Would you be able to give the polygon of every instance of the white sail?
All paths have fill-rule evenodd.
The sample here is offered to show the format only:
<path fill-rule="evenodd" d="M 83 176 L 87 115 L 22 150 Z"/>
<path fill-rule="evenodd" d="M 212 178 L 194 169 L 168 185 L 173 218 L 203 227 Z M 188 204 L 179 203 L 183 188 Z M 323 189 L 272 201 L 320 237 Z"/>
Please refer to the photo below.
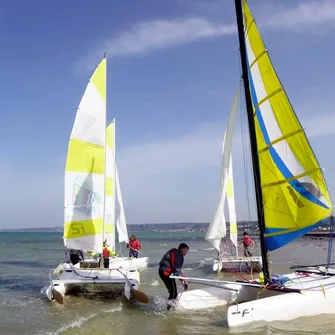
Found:
<path fill-rule="evenodd" d="M 125 214 L 123 203 L 121 190 L 117 165 L 116 167 L 116 192 L 118 212 L 117 217 L 116 225 L 118 233 L 118 239 L 119 243 L 126 242 L 128 242 L 129 239 L 127 229 Z"/>
<path fill-rule="evenodd" d="M 69 142 L 65 173 L 64 222 L 64 244 L 69 249 L 83 249 L 101 252 L 102 248 L 104 212 L 105 174 L 105 141 L 106 119 L 106 58 L 104 58 L 95 71 L 88 84 L 77 111 L 75 120 Z"/>
<path fill-rule="evenodd" d="M 229 172 L 231 159 L 232 143 L 236 114 L 237 104 L 239 93 L 237 93 L 232 110 L 231 111 L 228 122 L 228 126 L 224 136 L 223 145 L 221 176 L 220 199 L 213 219 L 208 229 L 205 239 L 210 243 L 220 252 L 220 243 L 222 238 L 226 236 L 226 222 L 224 212 L 224 208 L 227 186 L 229 178 Z"/>
<path fill-rule="evenodd" d="M 106 199 L 105 222 L 105 238 L 111 249 L 115 251 L 115 226 L 117 230 L 119 243 L 128 241 L 128 235 L 125 214 L 123 204 L 122 196 L 117 167 L 115 153 L 115 133 L 116 129 L 115 124 L 115 118 L 112 123 L 108 126 L 106 136 L 107 145 L 106 148 Z"/>
<path fill-rule="evenodd" d="M 229 213 L 230 235 L 230 239 L 234 245 L 236 249 L 236 256 L 238 256 L 238 245 L 237 243 L 238 233 L 236 215 L 235 207 L 234 190 L 233 179 L 232 160 L 232 156 L 231 154 L 230 159 L 228 174 L 228 181 L 226 193 L 227 195 L 228 209 Z"/>
<path fill-rule="evenodd" d="M 115 250 L 115 214 L 116 210 L 115 205 L 115 178 L 116 174 L 115 143 L 115 119 L 107 128 L 106 131 L 106 173 L 105 212 L 105 232 L 104 237 L 110 249 Z"/>

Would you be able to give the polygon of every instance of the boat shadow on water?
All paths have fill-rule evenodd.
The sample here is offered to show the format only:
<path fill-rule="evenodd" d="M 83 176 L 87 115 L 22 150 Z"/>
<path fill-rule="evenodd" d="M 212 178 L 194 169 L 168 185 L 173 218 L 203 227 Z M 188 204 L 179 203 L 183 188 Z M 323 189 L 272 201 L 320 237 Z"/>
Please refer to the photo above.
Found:
<path fill-rule="evenodd" d="M 71 296 L 79 298 L 83 298 L 92 300 L 109 301 L 113 301 L 126 299 L 124 295 L 123 288 L 123 287 L 116 288 L 118 287 L 116 287 L 112 290 L 107 290 L 103 291 L 101 287 L 97 288 L 92 285 L 92 287 L 77 287 L 71 290 Z"/>

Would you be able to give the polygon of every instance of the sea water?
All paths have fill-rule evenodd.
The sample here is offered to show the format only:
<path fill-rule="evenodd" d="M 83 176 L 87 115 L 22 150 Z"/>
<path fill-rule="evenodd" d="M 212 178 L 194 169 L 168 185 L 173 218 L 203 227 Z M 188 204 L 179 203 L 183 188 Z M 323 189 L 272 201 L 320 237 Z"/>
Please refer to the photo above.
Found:
<path fill-rule="evenodd" d="M 149 267 L 141 272 L 141 290 L 149 296 L 148 305 L 127 301 L 122 294 L 114 296 L 83 294 L 64 297 L 64 306 L 47 300 L 44 292 L 47 285 L 49 270 L 56 267 L 64 258 L 62 234 L 58 233 L 0 233 L 0 335 L 67 334 L 78 334 L 101 335 L 108 334 L 127 335 L 134 334 L 139 335 L 208 334 L 288 334 L 292 335 L 309 334 L 335 334 L 334 315 L 324 315 L 311 318 L 303 318 L 287 322 L 277 322 L 269 324 L 259 323 L 235 329 L 227 329 L 227 306 L 199 311 L 175 312 L 166 310 L 167 290 L 158 276 L 158 263 L 163 255 L 169 248 L 176 247 L 182 242 L 186 242 L 191 249 L 185 258 L 184 271 L 187 276 L 215 279 L 217 275 L 212 272 L 212 260 L 217 254 L 204 239 L 204 233 L 187 232 L 134 232 L 141 243 L 143 254 L 149 257 Z M 276 273 L 290 272 L 289 267 L 294 264 L 310 264 L 325 263 L 327 255 L 327 241 L 313 240 L 298 240 L 271 254 L 272 271 Z M 230 274 L 222 273 L 220 277 L 228 280 L 235 278 Z M 127 249 L 118 246 L 117 250 L 127 256 Z M 190 285 L 190 289 L 200 286 Z M 181 284 L 177 289 L 182 290 Z"/>

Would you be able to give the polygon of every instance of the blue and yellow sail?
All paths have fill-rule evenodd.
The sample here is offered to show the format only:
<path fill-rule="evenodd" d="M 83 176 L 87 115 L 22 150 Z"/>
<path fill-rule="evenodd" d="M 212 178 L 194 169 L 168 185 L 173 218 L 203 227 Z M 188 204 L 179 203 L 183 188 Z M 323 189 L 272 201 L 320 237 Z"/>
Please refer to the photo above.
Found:
<path fill-rule="evenodd" d="M 253 103 L 261 181 L 265 222 L 265 238 L 267 250 L 271 251 L 281 247 L 327 221 L 332 212 L 332 204 L 323 175 L 322 170 L 312 150 L 305 133 L 293 109 L 281 83 L 274 69 L 253 17 L 251 14 L 246 0 L 242 0 L 243 4 L 245 34 L 251 98 Z"/>

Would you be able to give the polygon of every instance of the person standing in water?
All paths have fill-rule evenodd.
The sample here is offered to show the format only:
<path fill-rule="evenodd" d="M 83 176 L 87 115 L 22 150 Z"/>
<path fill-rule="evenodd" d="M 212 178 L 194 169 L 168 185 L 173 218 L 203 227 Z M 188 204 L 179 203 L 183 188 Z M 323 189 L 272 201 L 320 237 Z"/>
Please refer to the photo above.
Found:
<path fill-rule="evenodd" d="M 243 238 L 240 242 L 239 244 L 243 243 L 244 249 L 244 253 L 245 257 L 252 257 L 252 254 L 250 250 L 251 246 L 253 248 L 255 244 L 255 242 L 249 237 L 247 232 L 244 232 L 243 234 Z"/>
<path fill-rule="evenodd" d="M 126 244 L 126 247 L 129 248 L 129 257 L 131 257 L 138 258 L 138 254 L 140 249 L 141 249 L 141 245 L 139 241 L 137 240 L 135 235 L 131 235 L 129 241 L 130 242 Z"/>
<path fill-rule="evenodd" d="M 178 248 L 179 249 L 174 248 L 167 251 L 164 255 L 159 264 L 159 275 L 166 287 L 169 293 L 168 300 L 175 300 L 178 294 L 177 287 L 175 279 L 169 277 L 172 274 L 178 276 L 183 276 L 182 268 L 184 262 L 184 258 L 187 254 L 189 249 L 188 245 L 184 243 L 181 243 Z M 185 290 L 189 289 L 188 288 L 188 283 L 184 280 L 180 280 Z M 168 309 L 170 309 L 171 305 L 168 305 Z"/>

